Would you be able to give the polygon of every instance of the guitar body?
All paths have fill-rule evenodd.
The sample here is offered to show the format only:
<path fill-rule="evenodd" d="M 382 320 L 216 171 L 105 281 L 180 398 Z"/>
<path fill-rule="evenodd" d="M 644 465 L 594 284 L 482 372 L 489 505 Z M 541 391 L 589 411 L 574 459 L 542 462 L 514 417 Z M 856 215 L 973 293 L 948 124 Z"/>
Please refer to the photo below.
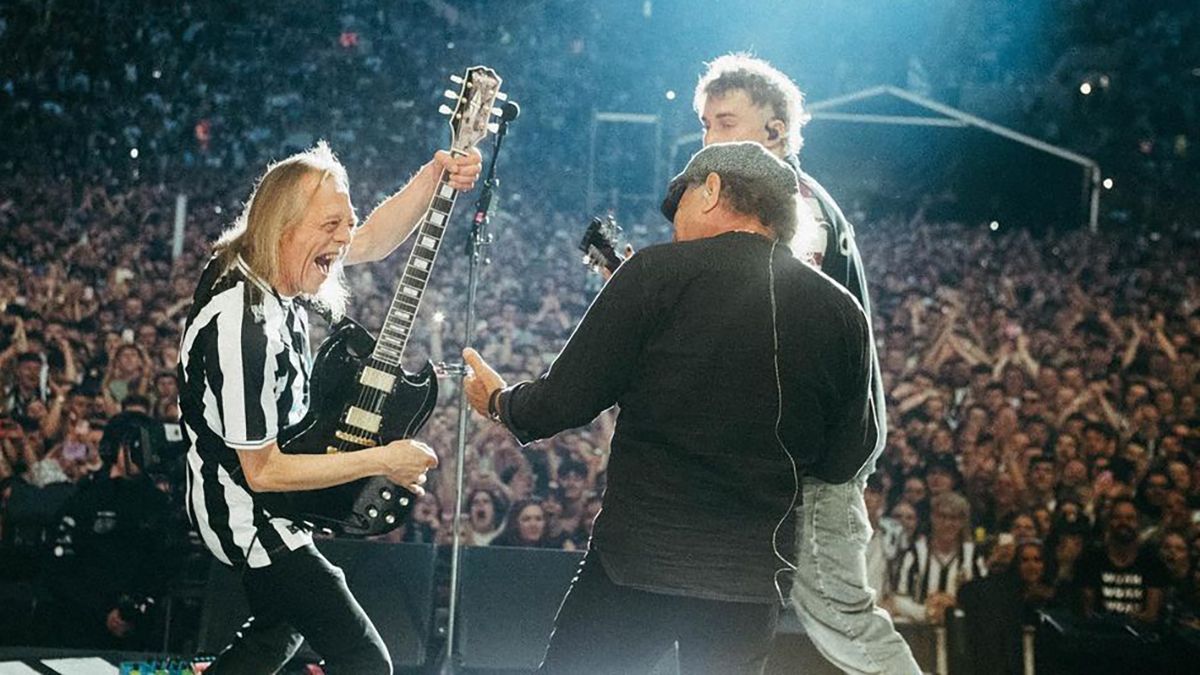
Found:
<path fill-rule="evenodd" d="M 326 454 L 332 452 L 351 452 L 414 436 L 428 419 L 436 404 L 437 384 L 432 363 L 428 363 L 416 374 L 399 371 L 392 391 L 386 395 L 359 384 L 364 370 L 371 365 L 371 355 L 376 342 L 367 331 L 350 319 L 342 319 L 322 344 L 314 360 L 308 413 L 299 423 L 283 430 L 279 444 L 283 452 L 293 454 Z M 411 493 L 380 475 L 324 489 L 269 495 L 269 509 L 273 515 L 282 515 L 321 530 L 348 536 L 372 536 L 386 533 L 405 523 L 415 498 Z M 379 408 L 381 424 L 378 434 L 364 437 L 358 429 L 348 433 L 344 421 L 352 406 L 356 406 L 364 396 L 384 399 Z M 370 445 L 348 440 L 347 435 L 370 441 Z"/>

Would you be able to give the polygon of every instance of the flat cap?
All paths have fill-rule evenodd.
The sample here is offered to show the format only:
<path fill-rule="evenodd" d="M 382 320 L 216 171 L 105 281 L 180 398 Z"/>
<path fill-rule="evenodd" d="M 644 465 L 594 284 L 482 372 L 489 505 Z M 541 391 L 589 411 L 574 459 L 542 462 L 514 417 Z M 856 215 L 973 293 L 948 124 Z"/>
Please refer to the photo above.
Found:
<path fill-rule="evenodd" d="M 722 177 L 738 179 L 757 186 L 781 199 L 795 196 L 799 190 L 796 173 L 789 165 L 756 142 L 741 141 L 711 144 L 694 154 L 682 172 L 672 179 L 661 207 L 661 213 L 672 222 L 680 201 L 689 184 L 703 181 L 709 173 L 715 173 Z"/>

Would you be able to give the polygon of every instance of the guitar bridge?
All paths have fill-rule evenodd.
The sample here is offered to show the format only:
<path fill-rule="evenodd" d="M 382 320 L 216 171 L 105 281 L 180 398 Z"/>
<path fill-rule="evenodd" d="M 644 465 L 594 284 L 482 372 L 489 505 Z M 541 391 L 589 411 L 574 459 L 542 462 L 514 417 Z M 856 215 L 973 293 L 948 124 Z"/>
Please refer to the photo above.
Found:
<path fill-rule="evenodd" d="M 365 437 L 359 436 L 339 430 L 335 432 L 335 437 L 341 440 L 365 447 L 372 447 L 376 445 L 376 443 L 370 439 Z"/>

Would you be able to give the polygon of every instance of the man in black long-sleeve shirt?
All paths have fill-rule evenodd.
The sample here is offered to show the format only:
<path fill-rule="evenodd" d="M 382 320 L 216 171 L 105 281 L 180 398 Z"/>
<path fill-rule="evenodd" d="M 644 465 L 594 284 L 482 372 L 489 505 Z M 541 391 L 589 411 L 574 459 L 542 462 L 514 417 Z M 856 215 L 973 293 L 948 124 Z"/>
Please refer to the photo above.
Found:
<path fill-rule="evenodd" d="M 868 393 L 870 362 L 869 334 L 863 310 L 853 297 L 818 271 L 794 259 L 786 245 L 795 228 L 797 181 L 788 166 L 755 143 L 712 144 L 698 153 L 672 184 L 663 212 L 674 220 L 676 242 L 647 248 L 626 262 L 605 286 L 550 369 L 536 380 L 509 386 L 470 349 L 465 355 L 474 372 L 465 385 L 472 407 L 503 423 L 523 444 L 586 423 L 613 404 L 620 404 L 602 511 L 597 517 L 588 556 L 558 615 L 543 672 L 646 672 L 675 640 L 685 672 L 761 672 L 794 548 L 792 519 L 800 472 L 843 483 L 859 470 L 874 448 Z"/>

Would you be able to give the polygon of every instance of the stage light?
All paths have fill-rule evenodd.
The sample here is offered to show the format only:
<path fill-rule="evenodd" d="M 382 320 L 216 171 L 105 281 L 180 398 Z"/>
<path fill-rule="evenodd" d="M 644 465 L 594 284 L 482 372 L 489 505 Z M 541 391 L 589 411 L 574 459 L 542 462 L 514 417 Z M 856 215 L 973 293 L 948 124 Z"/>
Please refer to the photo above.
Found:
<path fill-rule="evenodd" d="M 221 206 L 219 205 L 215 205 L 214 208 L 214 213 L 218 215 L 220 215 L 223 211 Z"/>
<path fill-rule="evenodd" d="M 1111 82 L 1109 75 L 1104 74 L 1099 77 L 1099 85 L 1103 88 L 1108 88 Z"/>
<path fill-rule="evenodd" d="M 1000 226 L 999 221 L 991 221 L 989 224 L 989 229 L 994 232 L 999 230 Z"/>
<path fill-rule="evenodd" d="M 155 79 L 160 79 L 162 75 L 162 74 L 161 70 L 157 69 L 155 69 L 152 73 L 152 77 Z"/>
<path fill-rule="evenodd" d="M 1105 178 L 1102 183 L 1103 187 L 1110 190 L 1114 187 L 1114 182 L 1112 178 Z"/>
<path fill-rule="evenodd" d="M 1080 86 L 1079 90 L 1084 96 L 1092 94 L 1092 86 L 1090 82 L 1084 81 Z"/>
<path fill-rule="evenodd" d="M 139 151 L 136 147 L 131 149 L 129 154 L 132 159 L 137 159 L 139 155 Z"/>
<path fill-rule="evenodd" d="M 675 100 L 676 96 L 676 92 L 673 90 L 667 90 L 665 94 L 666 99 L 669 100 Z"/>
<path fill-rule="evenodd" d="M 432 318 L 434 323 L 441 323 L 445 321 L 445 316 L 444 312 L 440 311 L 435 311 Z"/>

